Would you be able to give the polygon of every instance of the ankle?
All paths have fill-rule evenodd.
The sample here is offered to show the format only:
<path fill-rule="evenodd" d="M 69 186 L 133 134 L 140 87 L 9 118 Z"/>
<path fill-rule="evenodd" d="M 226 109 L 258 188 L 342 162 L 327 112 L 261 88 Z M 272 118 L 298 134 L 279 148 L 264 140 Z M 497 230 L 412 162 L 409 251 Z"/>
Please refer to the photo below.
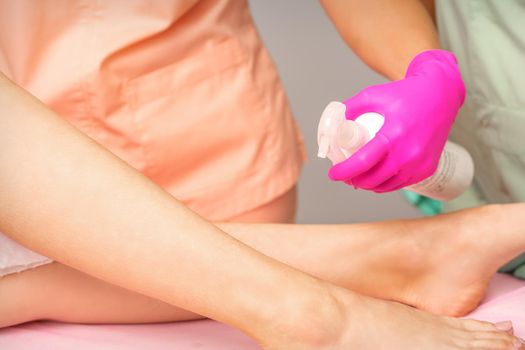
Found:
<path fill-rule="evenodd" d="M 508 219 L 507 206 L 498 204 L 491 204 L 473 208 L 466 209 L 450 214 L 455 217 L 454 224 L 457 230 L 461 233 L 458 237 L 459 239 L 458 243 L 463 243 L 464 246 L 468 246 L 470 250 L 475 249 L 486 251 L 486 249 L 493 249 L 500 245 L 495 246 L 495 239 L 499 238 L 495 236 L 493 230 L 499 230 L 506 225 L 505 223 Z M 502 234 L 506 234 L 508 230 L 503 230 Z"/>
<path fill-rule="evenodd" d="M 309 286 L 303 286 L 300 292 L 293 295 L 281 304 L 280 312 L 269 322 L 270 328 L 265 329 L 263 334 L 257 337 L 261 342 L 264 348 L 271 348 L 264 339 L 279 339 L 281 343 L 290 344 L 290 349 L 334 349 L 340 341 L 343 331 L 347 326 L 344 303 L 338 295 L 346 293 L 342 289 L 319 280 L 312 280 Z"/>
<path fill-rule="evenodd" d="M 477 241 L 481 245 L 479 249 L 490 249 L 493 253 L 493 259 L 495 263 L 502 264 L 523 252 L 525 245 L 525 236 L 522 229 L 525 224 L 525 203 L 515 203 L 511 204 L 493 204 L 480 207 L 475 209 L 477 217 L 472 217 L 471 228 L 471 239 Z M 497 261 L 499 257 L 501 261 Z"/>
<path fill-rule="evenodd" d="M 299 330 L 308 334 L 300 336 L 308 340 L 315 348 L 319 349 L 323 348 L 332 349 L 334 344 L 338 343 L 342 335 L 343 325 L 347 323 L 347 319 L 346 310 L 348 301 L 340 296 L 348 294 L 347 290 L 321 281 L 319 291 L 312 300 L 305 299 L 301 313 L 300 325 Z"/>

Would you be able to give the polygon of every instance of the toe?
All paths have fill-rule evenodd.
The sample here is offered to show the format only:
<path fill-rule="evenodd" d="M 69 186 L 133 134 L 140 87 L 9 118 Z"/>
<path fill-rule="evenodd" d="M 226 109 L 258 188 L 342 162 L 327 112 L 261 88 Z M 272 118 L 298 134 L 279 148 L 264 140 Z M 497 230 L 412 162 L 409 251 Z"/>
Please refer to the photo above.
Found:
<path fill-rule="evenodd" d="M 486 332 L 475 332 L 473 338 L 471 333 L 470 341 L 467 342 L 469 345 L 468 349 L 507 350 L 525 350 L 525 343 L 520 339 L 510 334 L 502 332 L 484 331 Z"/>
<path fill-rule="evenodd" d="M 494 325 L 498 331 L 506 332 L 510 334 L 513 334 L 514 328 L 513 330 L 513 325 L 511 321 L 505 321 L 503 322 L 499 322 L 494 324 Z"/>
<path fill-rule="evenodd" d="M 469 342 L 466 348 L 470 350 L 470 349 L 475 350 L 521 350 L 520 345 L 516 346 L 516 342 L 512 339 L 476 339 Z"/>
<path fill-rule="evenodd" d="M 511 321 L 500 322 L 495 324 L 489 322 L 473 320 L 458 320 L 462 328 L 469 331 L 484 331 L 501 332 L 512 333 L 513 329 L 513 326 Z"/>

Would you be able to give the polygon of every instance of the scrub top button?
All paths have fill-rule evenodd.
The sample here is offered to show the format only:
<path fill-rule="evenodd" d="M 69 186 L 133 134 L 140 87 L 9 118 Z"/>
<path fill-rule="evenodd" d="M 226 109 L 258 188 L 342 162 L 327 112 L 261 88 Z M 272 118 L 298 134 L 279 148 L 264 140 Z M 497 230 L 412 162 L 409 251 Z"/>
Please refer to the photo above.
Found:
<path fill-rule="evenodd" d="M 491 122 L 489 118 L 483 118 L 481 121 L 481 127 L 486 128 L 488 128 L 490 126 Z"/>

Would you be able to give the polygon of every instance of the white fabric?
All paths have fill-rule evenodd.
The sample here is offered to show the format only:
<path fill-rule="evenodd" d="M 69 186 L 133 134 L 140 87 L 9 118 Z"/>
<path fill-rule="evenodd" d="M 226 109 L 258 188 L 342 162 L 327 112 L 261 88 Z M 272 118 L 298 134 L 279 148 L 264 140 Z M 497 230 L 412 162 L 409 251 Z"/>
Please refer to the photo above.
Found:
<path fill-rule="evenodd" d="M 0 232 L 0 277 L 13 273 L 19 272 L 42 265 L 51 263 L 52 260 L 36 253 L 22 246 Z"/>

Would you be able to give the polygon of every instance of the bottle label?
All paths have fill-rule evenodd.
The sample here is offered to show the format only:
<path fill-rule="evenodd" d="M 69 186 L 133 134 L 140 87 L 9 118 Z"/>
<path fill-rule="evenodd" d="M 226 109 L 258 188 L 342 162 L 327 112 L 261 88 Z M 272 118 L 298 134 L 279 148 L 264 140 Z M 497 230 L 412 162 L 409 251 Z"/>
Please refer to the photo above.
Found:
<path fill-rule="evenodd" d="M 447 141 L 443 152 L 441 155 L 436 172 L 430 177 L 422 181 L 406 188 L 422 195 L 439 200 L 450 200 L 460 195 L 470 186 L 474 172 L 474 168 L 472 159 L 466 150 L 453 142 Z"/>
<path fill-rule="evenodd" d="M 453 177 L 456 172 L 456 167 L 459 161 L 458 155 L 448 151 L 449 150 L 445 149 L 442 154 L 439 161 L 438 167 L 436 171 L 433 175 L 426 179 L 418 183 L 411 186 L 410 187 L 411 190 L 418 191 L 424 190 L 425 192 L 435 194 L 439 194 L 445 191 L 450 184 Z"/>

